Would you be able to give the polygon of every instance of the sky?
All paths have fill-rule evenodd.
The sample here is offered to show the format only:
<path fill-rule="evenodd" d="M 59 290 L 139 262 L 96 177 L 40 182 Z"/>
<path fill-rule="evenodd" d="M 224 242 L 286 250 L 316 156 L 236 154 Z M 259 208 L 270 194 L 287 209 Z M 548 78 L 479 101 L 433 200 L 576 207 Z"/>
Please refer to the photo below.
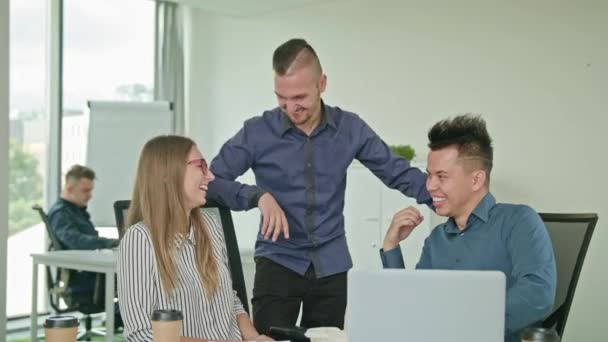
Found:
<path fill-rule="evenodd" d="M 142 83 L 151 87 L 153 83 L 154 41 L 154 2 L 149 0 L 64 0 L 64 65 L 63 69 L 64 85 L 64 109 L 83 109 L 88 99 L 111 99 L 115 94 L 115 89 L 120 85 L 134 83 Z M 47 77 L 46 52 L 48 22 L 46 17 L 48 0 L 9 0 L 11 9 L 10 44 L 10 110 L 29 111 L 44 108 Z"/>

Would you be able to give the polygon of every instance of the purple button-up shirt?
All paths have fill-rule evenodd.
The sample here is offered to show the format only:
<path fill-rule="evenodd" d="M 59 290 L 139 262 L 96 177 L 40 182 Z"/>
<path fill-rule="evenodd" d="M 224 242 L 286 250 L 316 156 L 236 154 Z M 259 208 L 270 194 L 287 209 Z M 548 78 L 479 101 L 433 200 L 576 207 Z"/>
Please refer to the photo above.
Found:
<path fill-rule="evenodd" d="M 357 115 L 339 108 L 323 105 L 322 120 L 309 137 L 292 124 L 288 117 L 279 107 L 246 121 L 238 133 L 223 145 L 218 155 L 213 160 L 210 167 L 217 178 L 209 184 L 209 197 L 225 204 L 233 210 L 247 210 L 256 206 L 261 195 L 265 192 L 271 193 L 284 211 L 289 224 L 290 238 L 286 239 L 282 236 L 275 242 L 265 239 L 258 233 L 255 251 L 256 257 L 265 257 L 303 275 L 312 263 L 318 278 L 347 271 L 353 266 L 346 242 L 343 216 L 347 170 L 353 159 L 357 159 L 389 187 L 400 191 L 407 196 L 416 198 L 418 203 L 431 203 L 431 199 L 425 187 L 426 175 L 417 168 L 411 167 L 407 160 L 396 156 L 372 129 Z M 251 168 L 256 178 L 256 185 L 246 185 L 233 181 Z M 351 200 L 368 201 L 365 197 Z"/>

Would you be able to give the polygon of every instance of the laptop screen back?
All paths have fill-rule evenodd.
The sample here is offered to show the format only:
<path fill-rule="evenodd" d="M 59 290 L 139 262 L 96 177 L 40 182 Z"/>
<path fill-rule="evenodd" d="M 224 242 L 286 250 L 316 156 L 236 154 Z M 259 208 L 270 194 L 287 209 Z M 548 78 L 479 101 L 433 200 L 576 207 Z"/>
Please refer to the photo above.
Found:
<path fill-rule="evenodd" d="M 346 328 L 349 342 L 382 341 L 444 342 L 449 341 L 484 342 L 502 342 L 504 338 L 505 298 L 505 277 L 503 273 L 494 271 L 403 270 L 360 271 L 351 269 L 348 276 L 348 299 L 346 321 Z"/>

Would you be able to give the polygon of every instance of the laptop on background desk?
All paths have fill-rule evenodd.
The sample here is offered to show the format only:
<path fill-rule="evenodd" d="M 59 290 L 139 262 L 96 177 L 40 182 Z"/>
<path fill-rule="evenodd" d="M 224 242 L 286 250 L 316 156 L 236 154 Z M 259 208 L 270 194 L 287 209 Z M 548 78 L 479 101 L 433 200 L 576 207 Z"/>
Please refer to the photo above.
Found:
<path fill-rule="evenodd" d="M 348 298 L 346 318 L 346 329 L 349 342 L 388 341 L 434 342 L 456 341 L 477 342 L 500 342 L 504 341 L 506 282 L 505 276 L 502 272 L 492 271 L 406 270 L 374 270 L 373 271 L 351 270 L 348 274 Z"/>

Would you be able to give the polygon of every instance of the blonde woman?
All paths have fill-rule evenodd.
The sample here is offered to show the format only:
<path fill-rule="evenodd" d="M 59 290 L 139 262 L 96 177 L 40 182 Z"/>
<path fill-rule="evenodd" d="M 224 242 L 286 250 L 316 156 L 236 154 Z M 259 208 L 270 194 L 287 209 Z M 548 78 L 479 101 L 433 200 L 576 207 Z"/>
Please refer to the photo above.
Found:
<path fill-rule="evenodd" d="M 125 324 L 124 331 L 125 341 L 152 341 L 151 316 L 155 309 L 181 309 L 183 316 L 181 342 L 192 342 L 228 340 L 272 341 L 267 336 L 258 334 L 232 287 L 223 234 L 218 218 L 199 209 L 206 201 L 207 184 L 215 178 L 207 167 L 207 163 L 192 140 L 179 136 L 159 136 L 147 142 L 141 153 L 127 223 L 128 229 L 120 244 L 118 260 L 118 296 L 121 304 L 120 309 Z"/>

